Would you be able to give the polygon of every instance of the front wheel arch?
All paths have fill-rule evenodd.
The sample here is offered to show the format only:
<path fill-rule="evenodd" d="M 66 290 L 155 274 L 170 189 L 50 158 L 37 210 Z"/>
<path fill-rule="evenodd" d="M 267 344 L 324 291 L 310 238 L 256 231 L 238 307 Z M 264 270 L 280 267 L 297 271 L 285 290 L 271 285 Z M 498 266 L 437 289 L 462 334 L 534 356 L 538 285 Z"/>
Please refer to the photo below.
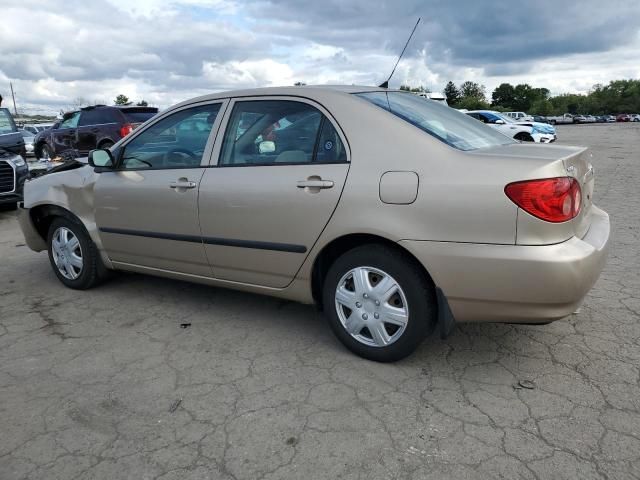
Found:
<path fill-rule="evenodd" d="M 50 226 L 56 218 L 61 217 L 81 225 L 86 229 L 86 228 L 82 220 L 70 211 L 57 205 L 46 204 L 44 205 L 40 205 L 30 208 L 29 214 L 38 234 L 42 237 L 42 239 L 46 242 Z"/>
<path fill-rule="evenodd" d="M 520 132 L 512 137 L 516 140 L 528 142 L 534 142 L 532 135 L 526 132 Z"/>

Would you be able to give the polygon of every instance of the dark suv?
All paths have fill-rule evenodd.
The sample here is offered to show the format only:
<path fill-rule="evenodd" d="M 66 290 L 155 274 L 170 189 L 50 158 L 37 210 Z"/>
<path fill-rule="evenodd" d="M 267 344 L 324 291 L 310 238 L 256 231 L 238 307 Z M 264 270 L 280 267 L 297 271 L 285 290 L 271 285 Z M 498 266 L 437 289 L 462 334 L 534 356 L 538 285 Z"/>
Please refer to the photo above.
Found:
<path fill-rule="evenodd" d="M 23 184 L 29 173 L 28 167 L 25 160 L 26 154 L 25 146 L 23 138 L 17 127 L 11 114 L 6 108 L 0 108 L 0 205 L 6 205 L 15 206 L 17 202 L 22 200 L 22 196 Z"/>
<path fill-rule="evenodd" d="M 88 155 L 89 151 L 98 148 L 108 148 L 125 136 L 138 126 L 154 116 L 159 110 L 154 107 L 128 106 L 113 106 L 97 105 L 66 113 L 61 121 L 55 123 L 51 128 L 37 134 L 34 141 L 36 157 L 47 159 L 59 156 L 70 155 L 74 157 Z"/>

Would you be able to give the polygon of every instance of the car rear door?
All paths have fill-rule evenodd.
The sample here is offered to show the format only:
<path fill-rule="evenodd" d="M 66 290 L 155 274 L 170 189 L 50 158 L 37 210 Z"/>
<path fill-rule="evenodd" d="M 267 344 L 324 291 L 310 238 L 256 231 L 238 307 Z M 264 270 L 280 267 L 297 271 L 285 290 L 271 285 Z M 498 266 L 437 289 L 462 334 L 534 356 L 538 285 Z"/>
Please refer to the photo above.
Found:
<path fill-rule="evenodd" d="M 90 150 L 97 148 L 99 140 L 103 140 L 108 131 L 113 130 L 117 125 L 117 113 L 110 109 L 89 108 L 91 109 L 82 110 L 80 117 L 77 130 L 77 142 L 76 147 L 80 155 L 86 156 Z M 111 143 L 115 143 L 119 138 L 108 138 Z"/>
<path fill-rule="evenodd" d="M 306 99 L 281 97 L 236 99 L 229 106 L 223 122 L 226 126 L 221 132 L 215 148 L 211 167 L 205 171 L 200 187 L 199 202 L 199 216 L 206 253 L 216 278 L 237 282 L 281 288 L 290 283 L 329 220 L 338 203 L 349 169 L 347 144 L 337 125 L 324 108 Z"/>
<path fill-rule="evenodd" d="M 119 159 L 115 170 L 100 173 L 95 188 L 95 203 L 96 221 L 105 250 L 115 265 L 124 268 L 138 267 L 210 277 L 211 270 L 204 251 L 198 220 L 198 189 L 204 171 L 209 161 L 224 101 L 191 104 L 165 115 L 134 133 L 130 139 L 113 152 Z"/>

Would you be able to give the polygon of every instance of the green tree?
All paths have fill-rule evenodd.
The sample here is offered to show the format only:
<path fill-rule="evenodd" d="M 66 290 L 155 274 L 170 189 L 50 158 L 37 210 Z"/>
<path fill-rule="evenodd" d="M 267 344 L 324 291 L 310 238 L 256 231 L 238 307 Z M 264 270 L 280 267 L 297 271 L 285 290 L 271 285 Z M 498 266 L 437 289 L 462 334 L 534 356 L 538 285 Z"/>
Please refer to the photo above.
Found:
<path fill-rule="evenodd" d="M 469 81 L 466 81 L 461 84 L 460 89 L 461 94 L 463 98 L 475 98 L 485 103 L 485 96 L 486 88 L 478 83 Z"/>
<path fill-rule="evenodd" d="M 453 82 L 449 81 L 446 85 L 443 92 L 447 99 L 447 103 L 451 106 L 456 106 L 461 98 L 461 93 Z"/>
<path fill-rule="evenodd" d="M 477 97 L 473 96 L 462 97 L 455 106 L 455 108 L 471 110 L 485 110 L 489 108 L 489 104 L 482 98 Z"/>
<path fill-rule="evenodd" d="M 508 109 L 512 109 L 515 102 L 515 90 L 513 86 L 509 83 L 501 83 L 492 93 L 492 98 L 491 107 L 499 106 Z"/>
<path fill-rule="evenodd" d="M 143 99 L 141 100 L 135 105 L 140 106 L 146 107 L 147 105 L 148 107 L 148 102 Z"/>
<path fill-rule="evenodd" d="M 114 104 L 117 105 L 126 105 L 130 104 L 129 98 L 125 95 L 123 94 L 119 94 L 114 101 Z"/>

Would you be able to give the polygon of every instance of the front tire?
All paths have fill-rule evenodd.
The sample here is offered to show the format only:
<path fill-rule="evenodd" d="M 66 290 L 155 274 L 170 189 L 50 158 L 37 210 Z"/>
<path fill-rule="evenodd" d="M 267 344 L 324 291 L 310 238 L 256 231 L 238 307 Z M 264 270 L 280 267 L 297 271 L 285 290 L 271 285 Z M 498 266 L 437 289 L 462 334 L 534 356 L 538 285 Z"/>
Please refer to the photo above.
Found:
<path fill-rule="evenodd" d="M 54 220 L 49 229 L 47 240 L 49 259 L 54 272 L 60 281 L 66 286 L 73 289 L 83 290 L 88 289 L 98 284 L 106 275 L 106 270 L 100 258 L 98 250 L 83 225 L 65 218 L 59 217 Z"/>
<path fill-rule="evenodd" d="M 409 256 L 395 249 L 381 245 L 367 245 L 345 252 L 329 269 L 323 285 L 323 305 L 326 317 L 333 332 L 348 349 L 366 359 L 382 362 L 392 362 L 410 355 L 435 328 L 437 309 L 437 303 L 432 282 Z"/>
<path fill-rule="evenodd" d="M 40 153 L 35 156 L 39 159 L 46 160 L 48 161 L 52 159 L 54 155 L 52 149 L 45 143 L 40 147 L 39 152 Z"/>
<path fill-rule="evenodd" d="M 515 140 L 527 142 L 534 142 L 533 138 L 530 134 L 523 132 L 516 134 L 514 137 Z"/>

